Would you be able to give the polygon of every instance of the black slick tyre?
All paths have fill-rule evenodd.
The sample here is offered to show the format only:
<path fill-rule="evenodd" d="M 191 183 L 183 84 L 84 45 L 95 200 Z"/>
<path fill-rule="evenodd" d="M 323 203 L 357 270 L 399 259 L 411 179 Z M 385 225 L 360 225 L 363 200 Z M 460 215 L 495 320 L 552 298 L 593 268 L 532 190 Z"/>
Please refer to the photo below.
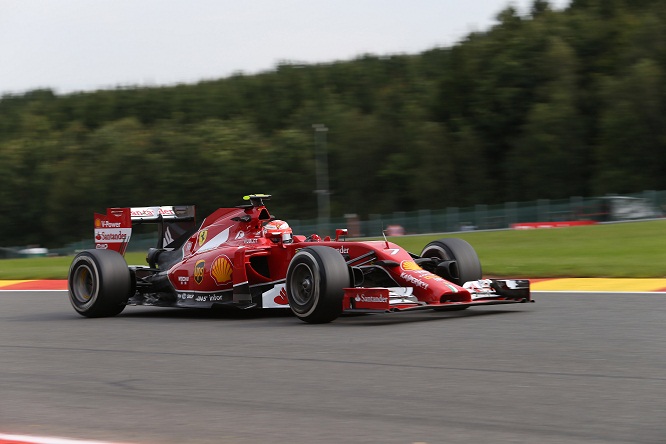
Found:
<path fill-rule="evenodd" d="M 289 264 L 286 277 L 286 288 L 289 304 L 292 311 L 298 318 L 308 323 L 325 323 L 330 322 L 337 318 L 342 313 L 342 301 L 345 287 L 349 287 L 351 283 L 349 269 L 342 255 L 336 250 L 329 247 L 315 246 L 305 248 L 297 252 Z"/>
<path fill-rule="evenodd" d="M 71 264 L 68 276 L 68 286 L 70 302 L 76 311 L 83 316 L 92 318 L 114 316 L 123 311 L 131 295 L 132 288 L 131 273 L 122 255 L 112 250 L 85 250 L 76 255 Z"/>
<path fill-rule="evenodd" d="M 466 282 L 478 280 L 482 278 L 482 268 L 477 254 L 473 247 L 463 239 L 455 238 L 442 238 L 426 245 L 421 253 L 421 257 L 434 257 L 444 261 L 455 261 L 455 265 L 452 268 L 451 276 L 439 275 L 442 277 L 458 285 L 462 285 Z"/>

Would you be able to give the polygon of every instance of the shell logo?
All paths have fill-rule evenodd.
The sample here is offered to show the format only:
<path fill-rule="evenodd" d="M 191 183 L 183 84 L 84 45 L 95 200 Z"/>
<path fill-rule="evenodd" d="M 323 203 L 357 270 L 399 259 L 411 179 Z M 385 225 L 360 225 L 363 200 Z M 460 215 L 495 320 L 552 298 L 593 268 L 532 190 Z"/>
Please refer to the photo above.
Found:
<path fill-rule="evenodd" d="M 422 268 L 413 261 L 402 261 L 400 266 L 402 267 L 400 268 L 406 271 L 415 271 L 422 270 Z"/>
<path fill-rule="evenodd" d="M 94 222 L 95 227 L 97 228 L 101 227 L 101 223 L 100 219 L 96 218 Z"/>
<path fill-rule="evenodd" d="M 227 256 L 222 255 L 217 257 L 214 261 L 211 267 L 210 273 L 218 285 L 224 285 L 230 283 L 232 279 L 233 268 L 232 264 L 230 260 Z"/>

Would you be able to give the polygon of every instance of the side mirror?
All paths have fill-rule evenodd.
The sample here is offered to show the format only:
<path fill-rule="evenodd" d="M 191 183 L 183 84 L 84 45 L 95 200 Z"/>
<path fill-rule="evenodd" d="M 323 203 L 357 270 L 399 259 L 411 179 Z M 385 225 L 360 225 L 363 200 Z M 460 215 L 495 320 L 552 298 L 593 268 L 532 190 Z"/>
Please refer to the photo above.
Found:
<path fill-rule="evenodd" d="M 335 240 L 338 241 L 339 241 L 340 236 L 347 236 L 348 232 L 349 231 L 345 228 L 346 229 L 336 229 L 336 236 Z"/>

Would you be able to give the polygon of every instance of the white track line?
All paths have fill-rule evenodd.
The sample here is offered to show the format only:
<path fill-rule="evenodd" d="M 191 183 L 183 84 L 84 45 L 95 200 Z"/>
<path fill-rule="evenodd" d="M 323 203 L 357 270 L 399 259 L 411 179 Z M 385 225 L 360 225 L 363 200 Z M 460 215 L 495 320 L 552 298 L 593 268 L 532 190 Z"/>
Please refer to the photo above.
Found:
<path fill-rule="evenodd" d="M 62 438 L 48 437 L 43 437 L 24 435 L 20 435 L 0 434 L 0 444 L 3 441 L 9 441 L 26 443 L 31 444 L 113 444 L 109 442 L 78 440 Z"/>

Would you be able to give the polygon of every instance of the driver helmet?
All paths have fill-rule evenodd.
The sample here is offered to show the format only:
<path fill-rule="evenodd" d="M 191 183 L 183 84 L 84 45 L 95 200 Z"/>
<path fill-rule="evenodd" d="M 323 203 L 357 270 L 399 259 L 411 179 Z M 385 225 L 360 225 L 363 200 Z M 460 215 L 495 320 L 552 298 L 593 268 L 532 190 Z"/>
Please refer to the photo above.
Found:
<path fill-rule="evenodd" d="M 280 220 L 274 220 L 267 223 L 263 228 L 265 237 L 269 238 L 272 242 L 277 243 L 281 241 L 284 243 L 291 243 L 293 240 L 292 234 L 292 230 L 289 226 L 287 222 Z"/>

